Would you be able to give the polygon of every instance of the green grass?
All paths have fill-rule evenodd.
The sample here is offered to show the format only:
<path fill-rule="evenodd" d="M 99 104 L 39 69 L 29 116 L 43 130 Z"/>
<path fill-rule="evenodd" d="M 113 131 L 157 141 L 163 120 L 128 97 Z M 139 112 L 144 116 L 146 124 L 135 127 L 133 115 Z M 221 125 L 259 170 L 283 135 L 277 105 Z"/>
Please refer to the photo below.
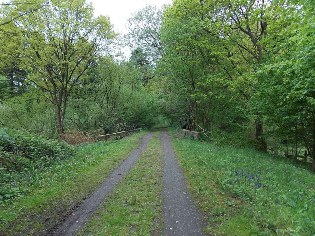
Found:
<path fill-rule="evenodd" d="M 27 188 L 27 194 L 5 205 L 1 206 L 0 211 L 0 235 L 42 235 L 45 229 L 50 228 L 58 222 L 74 207 L 93 191 L 108 175 L 114 168 L 118 166 L 128 153 L 138 145 L 140 136 L 143 136 L 144 132 L 141 132 L 121 140 L 108 142 L 99 142 L 75 147 L 77 150 L 77 155 L 73 158 L 62 160 L 47 168 L 28 175 L 24 174 L 23 178 L 16 178 L 21 182 L 14 183 L 15 187 L 22 189 Z"/>
<path fill-rule="evenodd" d="M 162 184 L 161 185 L 162 172 L 161 149 L 159 140 L 155 136 L 149 143 L 147 150 L 143 153 L 135 166 L 118 186 L 110 197 L 91 219 L 87 225 L 79 235 L 132 235 L 161 235 L 161 217 L 162 213 L 161 206 L 162 202 L 161 198 Z"/>
<path fill-rule="evenodd" d="M 230 236 L 253 235 L 315 235 L 315 175 L 309 171 L 294 165 L 288 161 L 248 149 L 240 149 L 229 147 L 219 147 L 212 144 L 185 139 L 174 138 L 174 145 L 178 158 L 188 180 L 190 189 L 193 194 L 200 209 L 204 212 L 208 219 L 208 225 L 206 232 L 212 235 L 226 235 Z"/>

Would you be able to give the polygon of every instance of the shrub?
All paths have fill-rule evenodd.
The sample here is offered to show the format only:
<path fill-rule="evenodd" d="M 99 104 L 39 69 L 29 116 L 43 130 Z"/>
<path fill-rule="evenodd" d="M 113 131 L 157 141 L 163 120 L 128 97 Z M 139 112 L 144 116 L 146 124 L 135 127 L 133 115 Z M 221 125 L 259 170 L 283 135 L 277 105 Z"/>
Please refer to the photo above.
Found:
<path fill-rule="evenodd" d="M 5 129 L 1 128 L 0 131 L 0 150 L 3 154 L 1 155 L 3 159 L 7 160 L 1 162 L 10 162 L 9 159 L 16 159 L 17 157 L 21 157 L 26 158 L 34 162 L 43 161 L 47 163 L 56 160 L 60 160 L 73 155 L 74 153 L 73 149 L 67 144 L 63 142 L 56 140 L 49 140 L 40 136 L 35 136 L 29 133 L 9 129 Z"/>
<path fill-rule="evenodd" d="M 16 183 L 26 178 L 31 180 L 32 179 L 37 178 L 39 172 L 50 168 L 56 161 L 73 156 L 74 154 L 74 149 L 64 142 L 56 140 L 49 140 L 43 137 L 33 135 L 28 133 L 6 128 L 0 128 L 0 184 L 0 206 L 5 203 L 22 196 L 28 191 L 28 186 L 17 187 Z"/>
<path fill-rule="evenodd" d="M 21 156 L 17 156 L 11 153 L 0 151 L 0 169 L 2 165 L 2 167 L 9 171 L 22 171 L 26 168 L 30 167 L 32 163 L 31 164 L 31 160 Z"/>

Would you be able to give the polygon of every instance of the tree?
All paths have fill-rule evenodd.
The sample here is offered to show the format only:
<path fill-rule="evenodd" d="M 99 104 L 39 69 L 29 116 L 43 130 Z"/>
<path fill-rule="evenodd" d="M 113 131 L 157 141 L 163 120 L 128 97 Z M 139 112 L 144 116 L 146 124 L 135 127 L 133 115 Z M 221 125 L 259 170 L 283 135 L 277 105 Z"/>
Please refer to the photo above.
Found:
<path fill-rule="evenodd" d="M 141 72 L 141 81 L 143 85 L 146 85 L 154 76 L 153 70 L 151 65 L 150 64 L 148 57 L 145 53 L 141 48 L 138 48 L 132 51 L 131 56 L 129 60 L 130 63 Z"/>
<path fill-rule="evenodd" d="M 76 91 L 69 101 L 69 111 L 67 121 L 71 118 L 71 123 L 76 128 L 82 130 L 91 130 L 102 129 L 104 133 L 110 133 L 122 130 L 128 130 L 137 127 L 150 127 L 155 120 L 154 119 L 159 111 L 156 97 L 148 90 L 148 86 L 144 87 L 141 80 L 142 72 L 130 62 L 118 62 L 110 57 L 101 57 L 96 60 L 95 67 L 87 73 L 87 75 L 82 82 L 82 86 L 76 88 Z"/>
<path fill-rule="evenodd" d="M 10 0 L 12 1 L 5 3 L 0 3 L 0 6 L 3 7 L 10 9 L 15 9 L 13 13 L 13 14 L 8 15 L 8 17 L 2 19 L 0 23 L 0 27 L 13 23 L 16 20 L 23 17 L 31 14 L 39 10 L 44 7 L 45 7 L 46 3 L 43 1 L 35 1 L 31 2 L 23 0 L 17 1 Z"/>
<path fill-rule="evenodd" d="M 8 81 L 5 77 L 0 75 L 0 107 L 1 105 L 1 104 L 6 97 L 9 96 L 9 86 Z"/>
<path fill-rule="evenodd" d="M 234 84 L 244 98 L 248 103 L 254 93 L 256 83 L 255 72 L 263 62 L 264 58 L 264 50 L 265 46 L 263 40 L 267 32 L 267 26 L 270 23 L 267 14 L 272 5 L 278 5 L 266 0 L 245 0 L 228 1 L 202 1 L 203 14 L 202 17 L 205 23 L 205 29 L 210 35 L 214 33 L 213 27 L 222 27 L 217 31 L 226 42 L 222 50 L 224 50 L 228 56 L 225 61 L 224 69 L 230 78 L 234 80 Z M 257 112 L 255 115 L 255 136 L 258 150 L 267 151 L 267 144 L 264 136 L 263 115 L 261 112 Z"/>
<path fill-rule="evenodd" d="M 93 18 L 93 9 L 91 5 L 86 4 L 84 0 L 62 1 L 52 1 L 47 1 L 47 5 L 39 10 L 30 15 L 15 20 L 15 24 L 19 27 L 25 39 L 26 43 L 22 53 L 24 68 L 28 73 L 28 80 L 31 84 L 45 93 L 55 108 L 56 121 L 58 133 L 64 133 L 64 123 L 66 112 L 68 99 L 74 87 L 78 86 L 80 80 L 88 69 L 93 63 L 98 54 L 106 53 L 105 49 L 114 35 L 108 18 L 101 16 L 97 18 Z"/>
<path fill-rule="evenodd" d="M 161 58 L 163 54 L 163 48 L 161 42 L 160 30 L 162 22 L 163 9 L 159 9 L 154 6 L 149 5 L 144 8 L 138 11 L 133 17 L 129 19 L 129 29 L 128 38 L 130 47 L 134 50 L 140 49 L 146 54 L 151 65 L 155 64 Z"/>
<path fill-rule="evenodd" d="M 162 30 L 162 35 L 166 56 L 170 58 L 168 62 L 169 66 L 179 58 L 178 65 L 171 65 L 170 71 L 180 70 L 182 74 L 176 74 L 176 80 L 181 80 L 183 85 L 190 87 L 190 92 L 185 91 L 190 97 L 190 104 L 185 107 L 195 107 L 190 109 L 194 114 L 194 121 L 205 126 L 205 123 L 218 123 L 221 128 L 229 130 L 231 126 L 237 125 L 243 126 L 244 120 L 248 122 L 250 117 L 254 117 L 256 142 L 258 150 L 267 151 L 267 146 L 264 134 L 263 117 L 261 111 L 253 110 L 250 104 L 255 91 L 259 85 L 255 75 L 260 66 L 264 63 L 265 57 L 267 26 L 273 21 L 270 13 L 271 9 L 280 4 L 267 1 L 242 0 L 232 1 L 227 0 L 221 1 L 198 1 L 178 0 L 165 12 Z M 222 110 L 226 111 L 219 115 Z"/>
<path fill-rule="evenodd" d="M 295 151 L 292 155 L 297 159 L 299 146 L 302 146 L 313 160 L 313 168 L 315 169 L 315 78 L 314 62 L 315 42 L 314 44 L 315 33 L 314 26 L 315 22 L 315 18 L 312 12 L 312 7 L 307 5 L 303 5 L 299 2 L 294 4 L 288 4 L 286 7 L 278 8 L 276 13 L 280 16 L 276 24 L 272 24 L 267 40 L 271 46 L 269 52 L 272 56 L 265 63 L 258 74 L 259 81 L 261 85 L 257 93 L 256 98 L 257 109 L 262 110 L 268 119 L 270 125 L 274 131 L 273 135 L 285 141 L 286 145 L 290 145 L 294 147 Z"/>
<path fill-rule="evenodd" d="M 189 128 L 195 129 L 201 126 L 210 130 L 216 125 L 225 129 L 230 129 L 232 124 L 244 119 L 244 113 L 242 114 L 239 108 L 244 106 L 243 101 L 240 97 L 235 88 L 236 80 L 238 73 L 233 66 L 239 62 L 239 57 L 230 58 L 235 50 L 234 46 L 230 44 L 222 32 L 222 25 L 216 22 L 213 23 L 214 19 L 218 19 L 214 13 L 212 15 L 203 8 L 199 1 L 180 0 L 175 2 L 165 13 L 161 33 L 163 45 L 165 49 L 165 54 L 162 60 L 163 68 L 169 75 L 170 82 L 173 83 L 172 91 L 178 95 L 177 103 L 181 108 L 175 109 L 180 117 L 181 124 Z M 209 13 L 209 18 L 214 17 L 211 21 L 203 16 Z M 246 87 L 242 89 L 246 92 Z"/>
<path fill-rule="evenodd" d="M 1 52 L 0 57 L 0 73 L 8 79 L 9 91 L 11 96 L 19 95 L 27 90 L 26 81 L 27 74 L 25 70 L 22 69 L 21 61 L 22 61 L 21 53 L 22 53 L 25 42 L 21 33 L 18 27 L 12 21 L 4 25 L 0 25 L 0 48 Z M 5 17 L 4 15 L 9 11 L 8 7 L 2 7 L 0 9 L 2 17 L 2 21 Z"/>

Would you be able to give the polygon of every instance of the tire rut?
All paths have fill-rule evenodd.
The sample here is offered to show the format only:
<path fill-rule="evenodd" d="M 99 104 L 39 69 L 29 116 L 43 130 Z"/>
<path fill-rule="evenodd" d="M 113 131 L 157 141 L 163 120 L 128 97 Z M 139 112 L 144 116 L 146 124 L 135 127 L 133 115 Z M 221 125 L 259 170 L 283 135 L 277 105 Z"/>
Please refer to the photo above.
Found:
<path fill-rule="evenodd" d="M 203 230 L 205 225 L 200 214 L 197 209 L 189 194 L 183 173 L 182 172 L 178 163 L 171 145 L 171 141 L 167 132 L 163 131 L 161 135 L 161 142 L 164 153 L 164 189 L 163 193 L 164 207 L 164 235 L 168 236 L 170 235 L 183 236 L 185 235 L 190 236 L 194 235 L 195 236 L 204 235 Z"/>
<path fill-rule="evenodd" d="M 91 216 L 97 209 L 99 205 L 103 203 L 107 197 L 113 190 L 117 184 L 121 181 L 131 168 L 134 166 L 142 152 L 146 149 L 148 142 L 152 137 L 152 133 L 150 133 L 145 136 L 142 139 L 139 146 L 126 158 L 118 168 L 114 170 L 104 182 L 86 199 L 58 226 L 51 232 L 46 235 L 61 236 L 71 236 L 76 234 L 87 222 Z"/>

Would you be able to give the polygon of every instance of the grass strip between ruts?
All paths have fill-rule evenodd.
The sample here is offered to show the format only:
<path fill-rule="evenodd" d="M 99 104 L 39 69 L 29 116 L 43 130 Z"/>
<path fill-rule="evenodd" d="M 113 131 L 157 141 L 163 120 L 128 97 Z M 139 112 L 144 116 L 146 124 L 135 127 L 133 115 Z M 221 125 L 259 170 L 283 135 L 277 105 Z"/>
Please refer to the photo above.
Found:
<path fill-rule="evenodd" d="M 95 214 L 80 233 L 80 235 L 161 235 L 162 225 L 162 201 L 161 197 L 162 185 L 162 156 L 159 139 L 156 137 L 157 133 L 154 138 L 150 140 L 147 148 L 140 158 L 137 163 L 118 186 L 100 209 Z"/>

